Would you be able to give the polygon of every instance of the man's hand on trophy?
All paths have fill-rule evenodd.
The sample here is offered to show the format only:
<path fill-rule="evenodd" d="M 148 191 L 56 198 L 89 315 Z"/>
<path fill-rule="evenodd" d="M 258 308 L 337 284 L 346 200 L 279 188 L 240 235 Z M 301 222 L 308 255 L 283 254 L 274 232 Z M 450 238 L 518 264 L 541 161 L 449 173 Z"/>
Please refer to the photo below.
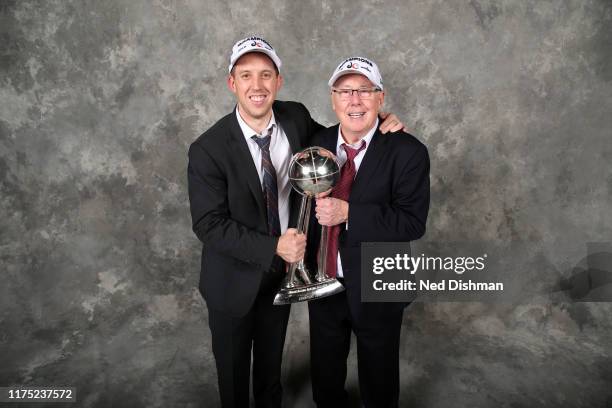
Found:
<path fill-rule="evenodd" d="M 324 226 L 334 226 L 345 222 L 348 220 L 349 208 L 348 202 L 335 198 L 328 197 L 324 198 L 316 198 L 316 217 L 319 223 Z"/>
<path fill-rule="evenodd" d="M 331 194 L 333 189 L 331 188 L 323 192 L 319 193 L 315 195 L 315 199 L 318 199 L 327 197 Z"/>
<path fill-rule="evenodd" d="M 280 236 L 277 244 L 276 253 L 278 255 L 284 260 L 289 263 L 294 263 L 303 259 L 306 246 L 306 235 L 299 233 L 295 228 L 289 228 L 285 233 Z"/>

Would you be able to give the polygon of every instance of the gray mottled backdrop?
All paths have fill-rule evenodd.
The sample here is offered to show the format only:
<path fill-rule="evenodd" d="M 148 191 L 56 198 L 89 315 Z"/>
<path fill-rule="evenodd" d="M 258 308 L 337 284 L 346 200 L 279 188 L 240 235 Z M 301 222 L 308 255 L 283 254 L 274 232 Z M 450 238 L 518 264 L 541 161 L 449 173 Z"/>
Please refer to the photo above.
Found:
<path fill-rule="evenodd" d="M 481 241 L 497 247 L 523 242 L 534 248 L 529 262 L 516 262 L 515 274 L 562 277 L 589 266 L 589 248 L 609 248 L 612 232 L 612 2 L 608 1 L 416 1 L 322 2 L 173 0 L 51 1 L 0 0 L 0 385 L 66 385 L 78 387 L 79 407 L 217 407 L 216 380 L 205 306 L 197 290 L 200 245 L 191 232 L 186 187 L 187 146 L 234 105 L 225 78 L 230 47 L 242 36 L 258 32 L 274 44 L 284 62 L 285 86 L 279 98 L 302 101 L 321 123 L 333 124 L 326 81 L 339 59 L 357 53 L 378 61 L 388 89 L 386 107 L 399 115 L 429 148 L 432 160 L 432 203 L 426 239 L 434 241 Z M 568 301 L 493 304 L 471 303 L 412 304 L 405 313 L 401 353 L 401 407 L 612 407 L 612 304 Z M 312 407 L 308 371 L 308 322 L 304 304 L 293 308 L 284 364 L 287 407 Z M 357 400 L 355 358 L 351 355 L 349 387 Z M 610 272 L 610 256 L 598 257 L 598 269 Z"/>

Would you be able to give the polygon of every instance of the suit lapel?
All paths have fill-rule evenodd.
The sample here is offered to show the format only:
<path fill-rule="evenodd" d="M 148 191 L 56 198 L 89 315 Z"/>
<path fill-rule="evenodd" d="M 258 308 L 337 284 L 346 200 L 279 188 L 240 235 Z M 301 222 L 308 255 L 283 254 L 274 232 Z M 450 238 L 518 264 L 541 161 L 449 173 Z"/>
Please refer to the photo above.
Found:
<path fill-rule="evenodd" d="M 373 137 L 362 161 L 351 189 L 350 200 L 358 200 L 365 190 L 366 191 L 371 179 L 374 174 L 377 167 L 384 158 L 385 149 L 383 137 L 377 128 Z"/>
<path fill-rule="evenodd" d="M 320 146 L 330 151 L 335 155 L 338 155 L 336 150 L 337 146 L 338 130 L 338 125 L 328 128 L 325 132 L 325 136 L 320 139 Z"/>
<path fill-rule="evenodd" d="M 243 133 L 238 123 L 235 113 L 231 116 L 229 129 L 231 137 L 230 138 L 230 152 L 237 158 L 237 162 L 241 164 L 240 167 L 246 167 L 244 174 L 245 177 L 250 190 L 256 200 L 260 215 L 265 219 L 267 216 L 263 193 L 257 169 L 254 162 Z"/>
<path fill-rule="evenodd" d="M 281 126 L 289 142 L 291 150 L 293 154 L 297 153 L 300 149 L 301 144 L 299 138 L 298 130 L 294 121 L 287 114 L 280 111 L 273 105 L 273 109 L 276 120 Z"/>
<path fill-rule="evenodd" d="M 280 110 L 277 101 L 273 105 L 273 110 L 277 124 L 281 127 L 287 137 L 292 154 L 296 154 L 301 148 L 297 126 L 291 116 L 285 111 Z M 298 209 L 300 206 L 299 195 L 292 187 L 289 198 L 290 202 L 289 227 L 295 227 L 297 223 L 298 213 Z"/>

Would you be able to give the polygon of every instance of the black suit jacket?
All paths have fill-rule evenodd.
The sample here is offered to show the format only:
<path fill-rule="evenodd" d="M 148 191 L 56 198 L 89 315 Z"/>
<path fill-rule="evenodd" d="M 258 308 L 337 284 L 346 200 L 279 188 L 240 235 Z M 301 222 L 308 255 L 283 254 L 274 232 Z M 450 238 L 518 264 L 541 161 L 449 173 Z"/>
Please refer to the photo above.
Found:
<path fill-rule="evenodd" d="M 199 137 L 189 148 L 188 185 L 193 230 L 203 244 L 199 288 L 209 307 L 236 316 L 242 316 L 247 313 L 254 301 L 264 274 L 272 268 L 278 237 L 269 236 L 267 232 L 267 215 L 261 185 L 255 165 L 236 117 L 236 112 L 232 111 Z M 295 153 L 308 145 L 313 134 L 322 127 L 312 119 L 307 109 L 300 103 L 275 101 L 273 107 L 276 120 L 287 136 L 292 152 Z M 290 225 L 295 225 L 295 217 L 297 194 L 292 193 Z"/>
<path fill-rule="evenodd" d="M 404 242 L 419 239 L 425 232 L 430 199 L 429 182 L 429 172 L 430 166 L 427 148 L 413 136 L 402 131 L 383 135 L 376 130 L 356 175 L 349 199 L 349 208 L 348 229 L 342 223 L 339 238 L 339 249 L 349 304 L 355 316 L 365 312 L 361 300 L 361 260 L 360 251 L 362 242 Z M 336 154 L 336 148 L 338 133 L 338 125 L 321 131 L 314 136 L 313 144 L 323 147 Z M 316 218 L 311 217 L 312 223 L 309 231 L 308 252 L 309 265 L 314 263 L 320 235 L 320 227 L 316 222 Z M 370 309 L 383 306 L 370 304 Z"/>

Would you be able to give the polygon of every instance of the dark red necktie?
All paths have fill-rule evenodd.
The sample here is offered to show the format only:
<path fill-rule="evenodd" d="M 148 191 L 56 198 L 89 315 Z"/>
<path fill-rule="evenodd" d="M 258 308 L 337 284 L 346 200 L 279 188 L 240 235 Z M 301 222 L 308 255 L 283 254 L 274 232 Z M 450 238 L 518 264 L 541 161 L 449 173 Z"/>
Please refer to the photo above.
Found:
<path fill-rule="evenodd" d="M 356 170 L 354 160 L 358 153 L 367 146 L 364 140 L 358 149 L 354 149 L 345 144 L 340 145 L 344 148 L 347 155 L 347 160 L 344 164 L 341 170 L 339 183 L 334 188 L 332 192 L 331 197 L 340 199 L 345 201 L 349 200 L 352 185 L 356 174 Z M 329 238 L 327 251 L 326 270 L 329 277 L 336 277 L 337 273 L 338 239 L 341 228 L 344 228 L 344 223 L 329 227 Z"/>

